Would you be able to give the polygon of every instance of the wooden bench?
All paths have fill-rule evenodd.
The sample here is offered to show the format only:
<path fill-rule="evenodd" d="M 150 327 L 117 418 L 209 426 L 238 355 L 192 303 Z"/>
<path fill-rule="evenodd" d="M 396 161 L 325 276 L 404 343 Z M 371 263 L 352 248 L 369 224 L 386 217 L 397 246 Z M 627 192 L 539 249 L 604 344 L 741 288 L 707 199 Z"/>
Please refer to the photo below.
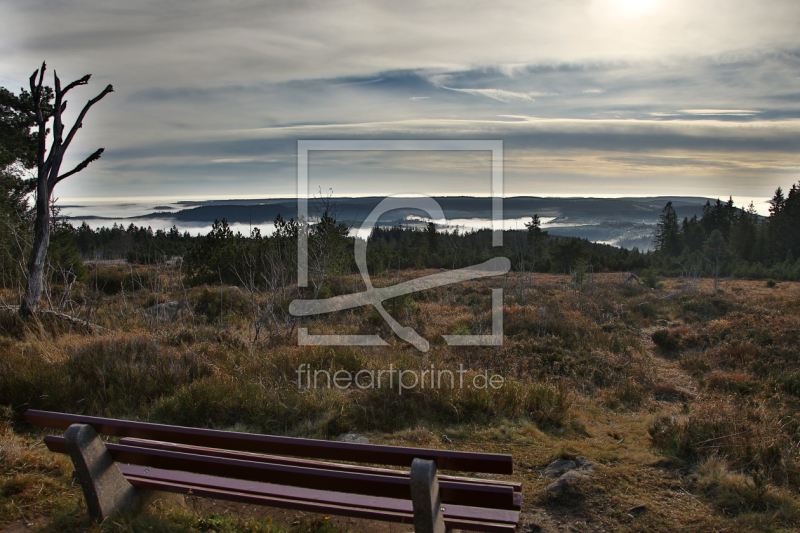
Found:
<path fill-rule="evenodd" d="M 119 512 L 135 509 L 151 498 L 167 493 L 199 496 L 290 509 L 368 519 L 413 524 L 417 533 L 463 530 L 504 533 L 516 532 L 521 504 L 521 485 L 514 482 L 437 474 L 437 470 L 510 475 L 513 471 L 512 457 L 507 455 L 337 442 L 191 428 L 33 410 L 28 410 L 25 415 L 34 426 L 66 430 L 64 437 L 48 436 L 43 440 L 51 451 L 70 455 L 83 490 L 90 516 L 99 522 Z M 345 463 L 363 463 L 410 468 L 401 470 Z M 119 444 L 103 442 L 98 435 L 120 437 Z"/>

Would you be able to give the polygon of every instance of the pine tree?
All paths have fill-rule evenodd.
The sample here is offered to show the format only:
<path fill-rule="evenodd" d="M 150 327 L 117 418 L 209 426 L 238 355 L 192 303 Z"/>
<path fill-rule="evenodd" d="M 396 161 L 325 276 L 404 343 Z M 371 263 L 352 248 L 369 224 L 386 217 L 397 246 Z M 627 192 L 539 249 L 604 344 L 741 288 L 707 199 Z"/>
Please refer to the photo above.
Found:
<path fill-rule="evenodd" d="M 655 233 L 655 238 L 656 250 L 670 256 L 677 256 L 682 250 L 681 234 L 676 213 L 670 200 L 662 211 Z"/>
<path fill-rule="evenodd" d="M 437 235 L 435 223 L 431 221 L 427 223 L 426 229 L 429 253 L 433 255 L 438 253 L 439 245 L 439 236 Z"/>
<path fill-rule="evenodd" d="M 785 201 L 784 194 L 780 185 L 776 190 L 774 195 L 770 203 L 769 212 L 770 216 L 774 216 L 782 211 L 785 205 Z"/>
<path fill-rule="evenodd" d="M 526 237 L 528 245 L 531 247 L 530 249 L 534 264 L 535 264 L 539 253 L 545 240 L 549 238 L 548 232 L 541 229 L 541 222 L 538 214 L 534 214 L 530 222 L 525 224 L 528 231 Z"/>
<path fill-rule="evenodd" d="M 731 229 L 730 243 L 739 258 L 749 261 L 753 256 L 757 238 L 757 232 L 759 221 L 759 217 L 752 202 L 747 210 L 741 211 L 738 215 Z"/>

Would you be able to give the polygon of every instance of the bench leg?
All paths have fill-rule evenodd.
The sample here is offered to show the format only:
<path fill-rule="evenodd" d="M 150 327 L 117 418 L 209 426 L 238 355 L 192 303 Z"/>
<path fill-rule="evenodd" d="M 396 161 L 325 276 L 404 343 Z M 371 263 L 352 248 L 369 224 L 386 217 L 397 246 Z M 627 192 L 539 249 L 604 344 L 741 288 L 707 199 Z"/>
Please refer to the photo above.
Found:
<path fill-rule="evenodd" d="M 120 512 L 132 511 L 142 505 L 158 499 L 167 502 L 182 505 L 183 496 L 159 491 L 138 489 L 129 483 L 116 466 L 110 454 L 92 426 L 83 424 L 73 424 L 65 432 L 66 446 L 82 488 L 90 516 L 95 520 L 100 522 Z"/>
<path fill-rule="evenodd" d="M 411 496 L 413 509 L 415 533 L 443 533 L 450 532 L 453 530 L 446 530 L 444 523 L 438 482 L 436 474 L 437 470 L 435 462 L 418 458 L 413 460 L 410 474 Z"/>

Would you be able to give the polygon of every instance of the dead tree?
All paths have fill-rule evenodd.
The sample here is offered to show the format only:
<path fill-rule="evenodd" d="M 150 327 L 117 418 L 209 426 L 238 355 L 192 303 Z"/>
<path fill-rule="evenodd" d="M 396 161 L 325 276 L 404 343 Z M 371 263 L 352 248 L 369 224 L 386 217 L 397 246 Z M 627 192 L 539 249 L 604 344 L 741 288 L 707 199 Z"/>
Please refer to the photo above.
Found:
<path fill-rule="evenodd" d="M 53 190 L 56 184 L 86 168 L 90 163 L 99 159 L 104 150 L 100 148 L 71 170 L 63 174 L 59 174 L 64 155 L 76 133 L 82 126 L 83 119 L 90 108 L 114 89 L 109 84 L 99 95 L 88 101 L 64 139 L 62 117 L 67 103 L 64 97 L 74 87 L 88 84 L 91 75 L 87 75 L 69 84 L 62 89 L 58 76 L 54 71 L 55 95 L 55 103 L 53 111 L 52 143 L 45 159 L 46 149 L 47 123 L 50 117 L 46 117 L 42 110 L 43 80 L 46 66 L 43 62 L 41 69 L 37 69 L 30 78 L 31 93 L 35 107 L 35 118 L 38 130 L 37 184 L 36 193 L 36 215 L 33 245 L 27 270 L 28 274 L 25 294 L 19 310 L 20 316 L 25 317 L 36 311 L 43 291 L 44 273 L 47 251 L 49 245 L 51 224 L 50 217 L 50 201 Z"/>

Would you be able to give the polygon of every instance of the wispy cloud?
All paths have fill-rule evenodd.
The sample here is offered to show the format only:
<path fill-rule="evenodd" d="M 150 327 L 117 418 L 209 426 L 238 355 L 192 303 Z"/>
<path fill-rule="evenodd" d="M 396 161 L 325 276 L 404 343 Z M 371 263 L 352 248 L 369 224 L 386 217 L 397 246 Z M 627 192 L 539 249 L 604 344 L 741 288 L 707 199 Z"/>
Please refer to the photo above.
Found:
<path fill-rule="evenodd" d="M 684 109 L 679 112 L 682 113 L 697 115 L 718 116 L 751 116 L 759 113 L 758 111 L 750 110 L 713 109 Z"/>
<path fill-rule="evenodd" d="M 100 0 L 0 2 L 0 18 L 5 22 L 0 57 L 0 85 L 16 91 L 45 57 L 65 81 L 93 72 L 92 87 L 113 83 L 117 91 L 92 110 L 64 165 L 76 164 L 100 145 L 107 149 L 102 160 L 58 186 L 61 196 L 201 194 L 293 194 L 297 139 L 350 138 L 503 139 L 510 188 L 523 195 L 526 187 L 566 187 L 592 195 L 611 191 L 722 194 L 727 186 L 769 195 L 779 183 L 785 187 L 798 178 L 797 147 L 800 143 L 800 47 L 797 42 L 800 3 L 793 0 L 678 0 L 652 2 L 632 20 L 630 2 L 573 0 L 526 2 L 511 1 L 445 0 L 434 8 L 424 0 L 369 4 L 340 0 L 319 3 L 310 10 L 305 2 L 258 3 L 251 0 L 162 2 L 147 0 L 126 6 Z M 442 189 L 458 187 L 473 191 L 443 165 L 420 160 L 417 171 Z M 344 182 L 354 188 L 381 183 L 374 169 L 390 174 L 386 166 L 370 164 L 370 172 L 342 172 Z M 75 90 L 68 114 L 80 109 L 74 103 L 92 95 L 92 88 Z"/>
<path fill-rule="evenodd" d="M 487 97 L 504 103 L 519 102 L 533 102 L 535 100 L 530 94 L 510 91 L 501 89 L 473 89 L 457 88 L 442 86 L 443 89 L 471 94 L 474 95 Z"/>

